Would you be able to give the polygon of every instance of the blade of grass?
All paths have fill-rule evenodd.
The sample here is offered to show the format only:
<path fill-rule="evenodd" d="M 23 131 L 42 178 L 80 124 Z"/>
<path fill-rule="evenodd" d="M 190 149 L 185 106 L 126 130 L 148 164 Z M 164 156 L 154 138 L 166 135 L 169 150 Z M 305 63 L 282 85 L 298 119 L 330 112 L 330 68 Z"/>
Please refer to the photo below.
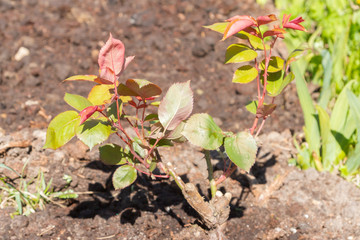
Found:
<path fill-rule="evenodd" d="M 3 168 L 9 170 L 13 172 L 20 177 L 23 176 L 17 172 L 17 171 L 6 165 L 2 163 L 0 163 L 0 168 Z"/>
<path fill-rule="evenodd" d="M 320 134 L 318 122 L 315 109 L 313 105 L 312 99 L 309 92 L 302 74 L 298 65 L 295 61 L 291 65 L 293 73 L 295 74 L 295 78 L 297 91 L 300 102 L 304 114 L 305 126 L 306 130 L 305 138 L 309 145 L 310 152 L 315 152 L 320 157 Z"/>

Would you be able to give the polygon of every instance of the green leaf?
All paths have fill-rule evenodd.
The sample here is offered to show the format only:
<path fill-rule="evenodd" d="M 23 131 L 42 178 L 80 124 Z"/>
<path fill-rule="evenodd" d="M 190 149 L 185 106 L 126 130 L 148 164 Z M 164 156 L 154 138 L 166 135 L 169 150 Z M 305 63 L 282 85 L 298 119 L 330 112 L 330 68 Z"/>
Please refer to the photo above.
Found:
<path fill-rule="evenodd" d="M 277 72 L 269 72 L 267 78 L 267 84 L 266 89 L 270 95 L 276 94 L 280 88 L 282 84 L 283 80 L 283 71 L 279 71 Z M 263 79 L 263 75 L 262 73 L 261 76 Z M 263 71 L 261 72 L 263 73 Z"/>
<path fill-rule="evenodd" d="M 171 140 L 167 139 L 163 139 L 159 140 L 156 146 L 159 147 L 171 147 L 173 146 L 173 142 L 172 144 Z M 150 139 L 149 142 L 153 147 L 154 143 L 155 145 L 156 139 Z"/>
<path fill-rule="evenodd" d="M 115 100 L 113 103 L 111 103 L 107 109 L 107 114 L 108 118 L 115 122 L 119 121 L 118 120 L 117 109 L 117 104 Z M 120 119 L 122 115 L 123 103 L 121 99 L 118 99 L 119 113 Z"/>
<path fill-rule="evenodd" d="M 244 31 L 240 31 L 237 35 L 237 37 L 244 39 L 247 39 L 253 48 L 256 49 L 264 50 L 264 46 L 261 38 L 258 37 Z M 265 44 L 266 50 L 269 50 L 270 48 L 271 47 L 267 44 Z"/>
<path fill-rule="evenodd" d="M 298 57 L 304 53 L 305 49 L 301 48 L 297 48 L 299 49 L 296 49 L 290 53 L 286 61 L 286 66 L 288 66 L 291 62 L 295 61 Z"/>
<path fill-rule="evenodd" d="M 72 76 L 64 80 L 65 81 L 88 81 L 95 82 L 99 79 L 98 76 L 94 75 L 74 75 L 76 76 Z"/>
<path fill-rule="evenodd" d="M 249 65 L 246 65 L 242 66 L 236 70 L 233 76 L 232 82 L 239 83 L 248 83 L 254 80 L 258 75 L 258 71 L 253 67 Z"/>
<path fill-rule="evenodd" d="M 55 149 L 61 147 L 69 141 L 75 136 L 76 130 L 80 122 L 80 117 L 78 113 L 74 111 L 67 111 L 62 113 L 61 113 L 54 118 L 50 123 L 47 130 L 46 140 L 44 148 L 50 148 Z"/>
<path fill-rule="evenodd" d="M 127 163 L 127 158 L 131 158 L 131 154 L 120 146 L 115 144 L 105 144 L 107 145 L 100 146 L 99 149 L 100 154 L 100 158 L 105 164 L 110 165 L 121 165 Z"/>
<path fill-rule="evenodd" d="M 112 95 L 110 91 L 110 90 L 115 88 L 114 87 L 113 85 L 106 85 L 102 84 L 100 85 L 96 85 L 92 88 L 90 92 L 89 91 L 88 99 L 92 104 L 97 105 L 102 105 L 110 102 Z"/>
<path fill-rule="evenodd" d="M 132 146 L 134 150 L 140 157 L 144 158 L 146 157 L 148 152 L 146 148 L 145 150 L 145 146 L 142 143 L 142 142 L 139 138 L 135 137 L 134 138 L 135 141 L 132 144 Z"/>
<path fill-rule="evenodd" d="M 76 133 L 78 138 L 91 149 L 96 145 L 101 143 L 107 139 L 113 131 L 111 125 L 99 119 L 89 119 L 77 128 Z"/>
<path fill-rule="evenodd" d="M 318 111 L 319 119 L 320 130 L 322 142 L 322 160 L 323 166 L 325 170 L 330 171 L 336 159 L 336 158 L 341 151 L 341 150 L 338 145 L 335 138 L 331 132 L 330 127 L 330 120 L 329 116 L 324 109 L 319 106 L 319 105 L 315 107 Z"/>
<path fill-rule="evenodd" d="M 18 176 L 21 177 L 21 176 L 17 171 L 10 167 L 2 163 L 0 163 L 0 168 L 3 168 L 9 170 L 13 172 Z"/>
<path fill-rule="evenodd" d="M 136 180 L 137 176 L 137 170 L 133 167 L 129 165 L 125 165 L 116 169 L 116 171 L 114 172 L 112 180 L 115 190 L 120 189 L 122 189 L 130 185 Z"/>
<path fill-rule="evenodd" d="M 17 191 L 14 193 L 16 204 L 17 204 L 17 208 L 20 215 L 24 214 L 23 213 L 22 204 L 20 193 L 21 192 Z"/>
<path fill-rule="evenodd" d="M 270 59 L 267 71 L 268 73 L 272 73 L 277 72 L 283 70 L 284 66 L 284 60 L 281 58 L 277 56 L 272 56 Z M 262 70 L 264 70 L 265 66 L 265 59 L 260 63 L 259 68 Z"/>
<path fill-rule="evenodd" d="M 320 94 L 319 101 L 318 99 L 319 104 L 322 108 L 326 109 L 326 108 L 331 97 L 331 87 L 332 65 L 332 60 L 330 52 L 328 50 L 324 50 L 321 52 L 322 58 L 322 63 L 324 74 L 322 88 Z"/>
<path fill-rule="evenodd" d="M 356 171 L 360 166 L 360 102 L 359 98 L 357 98 L 355 94 L 348 89 L 347 90 L 347 95 L 353 119 L 355 119 L 356 125 L 357 131 L 356 129 L 357 135 L 357 143 L 355 147 L 355 151 L 354 152 L 347 161 L 346 163 L 349 173 L 352 173 Z"/>
<path fill-rule="evenodd" d="M 304 114 L 305 126 L 306 130 L 305 135 L 306 141 L 309 146 L 310 153 L 315 152 L 316 156 L 320 156 L 320 134 L 318 122 L 316 118 L 316 114 L 310 94 L 305 81 L 301 73 L 300 67 L 295 61 L 291 64 L 295 77 L 297 91 L 302 109 Z"/>
<path fill-rule="evenodd" d="M 347 90 L 351 89 L 351 87 L 355 81 L 355 80 L 348 82 L 340 93 L 338 97 L 332 110 L 330 121 L 330 126 L 331 130 L 335 131 L 342 135 L 344 138 L 349 139 L 355 130 L 356 128 L 356 121 L 351 115 L 349 109 L 349 103 L 347 94 Z M 346 143 L 340 143 L 341 145 L 344 144 L 348 144 Z"/>
<path fill-rule="evenodd" d="M 272 95 L 270 92 L 269 96 L 274 97 L 279 95 L 284 89 L 284 88 L 294 80 L 295 76 L 292 72 L 288 72 L 290 73 L 282 80 L 280 85 L 278 86 L 273 86 L 274 90 L 277 89 Z"/>
<path fill-rule="evenodd" d="M 155 114 L 154 113 L 147 115 L 144 119 L 144 121 L 151 121 L 158 120 L 158 114 Z"/>
<path fill-rule="evenodd" d="M 227 48 L 225 58 L 225 63 L 239 63 L 253 60 L 254 59 L 257 57 L 257 52 L 253 50 L 247 46 L 243 44 L 232 44 Z"/>
<path fill-rule="evenodd" d="M 252 101 L 248 103 L 247 102 L 246 109 L 251 113 L 256 114 L 257 109 L 258 105 L 258 101 L 256 100 L 257 101 Z"/>
<path fill-rule="evenodd" d="M 53 198 L 66 199 L 73 199 L 78 198 L 78 194 L 76 193 L 71 189 L 70 189 L 68 190 L 67 190 L 63 192 L 56 192 L 51 194 L 52 199 Z"/>
<path fill-rule="evenodd" d="M 193 93 L 190 87 L 190 81 L 183 83 L 176 83 L 171 86 L 165 96 L 162 100 L 159 107 L 158 112 L 159 119 L 165 130 L 172 130 L 176 128 L 182 121 L 188 118 L 192 111 L 193 107 Z"/>
<path fill-rule="evenodd" d="M 139 96 L 145 99 L 146 98 L 157 96 L 161 94 L 161 88 L 155 84 L 151 83 L 151 82 L 144 79 L 128 79 L 125 84 L 120 84 L 118 88 L 118 94 L 122 96 Z"/>
<path fill-rule="evenodd" d="M 221 23 L 216 23 L 211 25 L 205 26 L 204 27 L 220 33 L 223 34 L 224 34 L 225 31 L 227 26 L 230 23 L 228 22 L 219 22 Z"/>
<path fill-rule="evenodd" d="M 352 92 L 348 89 L 347 88 L 347 93 L 348 101 L 350 106 L 351 112 L 352 112 L 354 117 L 356 120 L 358 127 L 360 127 L 360 101 L 353 92 Z M 358 134 L 360 133 L 359 131 Z M 359 128 L 358 130 L 360 130 Z"/>
<path fill-rule="evenodd" d="M 185 122 L 181 122 L 174 130 L 168 132 L 170 133 L 167 133 L 166 138 L 167 139 L 173 140 L 177 140 L 183 138 L 183 136 L 182 132 L 184 128 L 185 124 Z"/>
<path fill-rule="evenodd" d="M 345 164 L 345 165 L 347 169 L 347 173 L 350 175 L 354 173 L 359 169 L 360 165 L 360 142 L 358 142 L 355 147 L 355 149 L 352 155 L 350 155 Z"/>
<path fill-rule="evenodd" d="M 65 93 L 65 97 L 64 98 L 65 102 L 75 109 L 79 111 L 83 110 L 85 108 L 93 105 L 89 100 L 79 95 L 73 94 Z"/>
<path fill-rule="evenodd" d="M 215 150 L 223 144 L 223 140 L 224 136 L 222 131 L 216 124 L 211 116 L 207 114 L 204 113 L 200 114 L 194 114 L 186 123 L 184 129 L 182 133 L 192 144 L 196 145 L 208 150 Z"/>
<path fill-rule="evenodd" d="M 224 145 L 226 153 L 232 162 L 239 167 L 245 171 L 249 171 L 251 167 L 255 162 L 256 155 L 257 151 L 257 147 L 256 142 L 253 136 L 247 131 L 243 131 L 229 137 L 226 137 Z"/>

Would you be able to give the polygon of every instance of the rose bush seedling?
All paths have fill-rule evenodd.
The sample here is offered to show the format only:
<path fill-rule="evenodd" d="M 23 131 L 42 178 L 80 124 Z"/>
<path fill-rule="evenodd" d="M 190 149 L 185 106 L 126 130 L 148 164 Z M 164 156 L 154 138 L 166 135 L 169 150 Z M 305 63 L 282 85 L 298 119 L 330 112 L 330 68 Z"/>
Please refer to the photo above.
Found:
<path fill-rule="evenodd" d="M 246 43 L 230 45 L 226 52 L 226 63 L 236 63 L 248 61 L 254 61 L 253 65 L 240 66 L 234 75 L 233 82 L 248 83 L 257 78 L 258 90 L 258 99 L 247 106 L 250 112 L 256 113 L 253 127 L 237 133 L 223 131 L 214 121 L 210 115 L 204 113 L 191 115 L 193 107 L 193 93 L 190 87 L 190 81 L 172 84 L 161 100 L 157 101 L 163 90 L 158 85 L 143 79 L 132 79 L 122 80 L 120 76 L 134 57 L 125 57 L 125 48 L 122 42 L 111 35 L 100 51 L 98 59 L 99 75 L 76 75 L 65 80 L 66 82 L 82 80 L 96 83 L 86 98 L 81 96 L 66 93 L 64 99 L 74 110 L 61 113 L 50 122 L 47 132 L 45 147 L 55 149 L 65 144 L 75 135 L 90 148 L 102 143 L 99 148 L 101 160 L 106 164 L 119 165 L 112 178 L 114 189 L 122 189 L 132 184 L 136 179 L 138 174 L 144 174 L 154 178 L 167 178 L 172 176 L 189 204 L 198 212 L 207 227 L 212 228 L 219 226 L 227 220 L 230 211 L 229 204 L 232 194 L 217 192 L 217 187 L 239 167 L 248 172 L 255 161 L 257 150 L 256 136 L 262 127 L 257 128 L 258 119 L 266 119 L 276 107 L 275 102 L 266 103 L 265 98 L 268 94 L 274 98 L 294 79 L 293 74 L 288 72 L 289 64 L 299 52 L 293 52 L 286 61 L 278 57 L 272 56 L 272 50 L 276 40 L 283 37 L 286 28 L 305 30 L 300 26 L 301 18 L 289 21 L 289 16 L 284 16 L 283 27 L 276 26 L 271 30 L 262 33 L 261 26 L 277 20 L 274 14 L 255 19 L 249 16 L 236 16 L 223 23 L 217 23 L 207 27 L 224 34 L 224 39 L 234 35 L 246 40 Z M 161 147 L 168 147 L 187 141 L 204 149 L 204 153 L 207 164 L 211 193 L 211 200 L 206 202 L 192 183 L 184 183 L 170 163 L 165 164 L 158 150 Z M 225 161 L 231 161 L 228 167 L 218 179 L 213 179 L 213 170 L 210 160 L 209 150 L 218 150 L 223 146 L 226 153 Z M 123 144 L 102 144 L 112 134 L 116 134 Z M 256 51 L 262 51 L 265 56 L 261 60 Z M 272 40 L 269 45 L 265 40 L 267 38 Z"/>

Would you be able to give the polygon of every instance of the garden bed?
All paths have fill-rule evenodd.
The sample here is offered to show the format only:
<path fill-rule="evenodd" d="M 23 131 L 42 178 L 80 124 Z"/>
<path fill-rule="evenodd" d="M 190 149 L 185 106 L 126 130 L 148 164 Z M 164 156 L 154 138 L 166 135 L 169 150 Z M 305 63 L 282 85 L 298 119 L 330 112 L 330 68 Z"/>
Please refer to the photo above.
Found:
<path fill-rule="evenodd" d="M 43 150 L 47 126 L 51 118 L 68 108 L 62 99 L 65 92 L 86 94 L 92 85 L 60 82 L 73 74 L 91 73 L 96 74 L 98 50 L 110 32 L 127 46 L 127 55 L 136 55 L 135 59 L 125 72 L 123 79 L 134 77 L 148 79 L 165 89 L 175 82 L 183 82 L 190 79 L 195 95 L 193 112 L 206 112 L 212 115 L 220 128 L 236 131 L 251 127 L 252 118 L 243 107 L 251 98 L 255 86 L 246 86 L 230 83 L 235 66 L 224 64 L 224 49 L 231 43 L 227 41 L 219 42 L 221 36 L 202 27 L 238 14 L 258 15 L 274 13 L 275 9 L 270 5 L 262 9 L 252 1 L 154 1 L 46 1 L 13 1 L 7 0 L 0 5 L 1 16 L 0 37 L 2 41 L 0 91 L 0 161 L 20 172 L 27 160 L 27 179 L 36 176 L 40 170 L 44 172 L 47 182 L 53 177 L 53 186 L 58 192 L 66 186 L 64 173 L 72 177 L 70 188 L 80 193 L 79 199 L 62 202 L 63 207 L 53 204 L 28 216 L 15 216 L 12 220 L 9 215 L 16 210 L 10 207 L 0 209 L 0 235 L 5 239 L 188 239 L 217 239 L 221 233 L 228 239 L 356 239 L 360 234 L 360 222 L 356 215 L 360 210 L 360 191 L 352 184 L 333 174 L 317 172 L 313 170 L 301 171 L 288 165 L 288 161 L 295 153 L 292 143 L 293 134 L 301 131 L 303 119 L 293 84 L 283 94 L 276 99 L 277 109 L 267 121 L 263 133 L 258 139 L 261 144 L 256 163 L 249 176 L 238 171 L 219 188 L 232 193 L 230 218 L 220 231 L 207 231 L 198 223 L 196 214 L 184 199 L 181 193 L 171 180 L 150 180 L 145 176 L 140 176 L 134 185 L 120 191 L 113 190 L 110 179 L 115 167 L 103 165 L 95 148 L 91 152 L 80 142 L 74 140 L 59 150 Z M 172 162 L 185 182 L 190 181 L 202 187 L 207 180 L 206 164 L 199 149 L 187 144 L 171 150 L 165 148 L 160 152 L 165 162 Z M 213 156 L 215 170 L 222 171 L 223 165 Z M 0 175 L 13 177 L 9 171 L 0 168 Z M 209 196 L 207 191 L 202 189 L 202 195 Z"/>

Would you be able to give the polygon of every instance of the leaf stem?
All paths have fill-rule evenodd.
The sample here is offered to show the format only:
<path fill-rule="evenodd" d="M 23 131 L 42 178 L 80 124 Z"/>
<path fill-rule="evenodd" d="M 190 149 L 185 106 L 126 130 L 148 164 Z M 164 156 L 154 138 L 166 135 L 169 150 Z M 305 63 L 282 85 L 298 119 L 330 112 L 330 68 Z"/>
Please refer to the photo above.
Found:
<path fill-rule="evenodd" d="M 259 128 L 256 133 L 254 137 L 257 137 L 263 127 L 266 120 L 266 117 L 264 117 Z"/>
<path fill-rule="evenodd" d="M 231 167 L 229 167 L 226 172 L 221 175 L 216 181 L 215 184 L 218 185 L 222 183 L 222 182 L 226 180 L 226 178 L 230 176 L 237 168 L 237 165 L 233 164 L 235 165 L 230 168 Z"/>
<path fill-rule="evenodd" d="M 208 169 L 208 178 L 210 183 L 210 187 L 211 193 L 212 198 L 214 198 L 216 194 L 217 188 L 215 180 L 213 177 L 213 167 L 211 163 L 210 155 L 210 151 L 208 150 L 204 150 L 204 153 Z"/>

